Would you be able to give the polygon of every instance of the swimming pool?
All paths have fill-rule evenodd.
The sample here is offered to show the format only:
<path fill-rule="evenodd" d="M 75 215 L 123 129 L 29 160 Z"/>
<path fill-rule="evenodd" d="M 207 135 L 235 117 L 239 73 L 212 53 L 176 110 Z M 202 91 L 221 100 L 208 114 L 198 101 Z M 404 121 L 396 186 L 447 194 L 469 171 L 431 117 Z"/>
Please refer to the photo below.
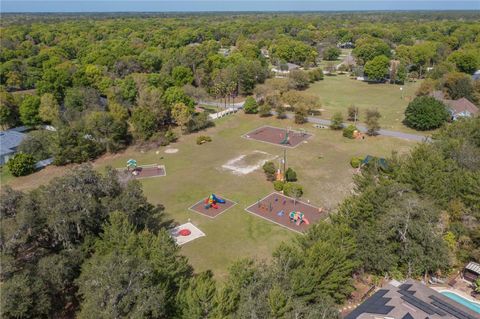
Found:
<path fill-rule="evenodd" d="M 453 292 L 447 291 L 441 291 L 440 293 L 449 298 L 469 308 L 478 313 L 480 313 L 480 303 L 475 302 L 467 299 Z"/>

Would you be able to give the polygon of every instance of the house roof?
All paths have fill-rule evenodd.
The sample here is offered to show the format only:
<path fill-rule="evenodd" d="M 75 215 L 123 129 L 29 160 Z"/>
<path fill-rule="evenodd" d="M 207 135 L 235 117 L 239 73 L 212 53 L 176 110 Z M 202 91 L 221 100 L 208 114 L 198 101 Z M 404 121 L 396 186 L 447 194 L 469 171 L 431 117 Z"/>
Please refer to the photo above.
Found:
<path fill-rule="evenodd" d="M 441 91 L 432 91 L 431 96 L 447 105 L 455 114 L 461 113 L 468 112 L 474 115 L 476 115 L 480 113 L 480 111 L 476 105 L 475 105 L 467 99 L 465 98 L 454 100 L 445 99 L 444 93 Z"/>
<path fill-rule="evenodd" d="M 410 279 L 399 286 L 398 285 L 388 284 L 383 287 L 345 317 L 345 319 L 372 319 L 380 317 L 410 319 L 473 319 L 478 318 L 478 314 L 465 306 L 447 297 L 419 282 Z"/>
<path fill-rule="evenodd" d="M 480 264 L 479 264 L 475 262 L 470 262 L 466 265 L 465 269 L 466 269 L 470 271 L 474 272 L 480 275 Z"/>
<path fill-rule="evenodd" d="M 460 98 L 462 99 L 454 100 L 444 100 L 444 103 L 450 107 L 456 113 L 462 113 L 467 112 L 476 115 L 479 113 L 479 109 L 471 102 L 468 99 L 464 98 Z"/>
<path fill-rule="evenodd" d="M 15 151 L 15 150 L 20 144 L 24 139 L 26 136 L 26 134 L 12 130 L 7 130 L 5 131 L 0 131 L 0 155 L 2 156 L 6 154 L 9 154 Z"/>

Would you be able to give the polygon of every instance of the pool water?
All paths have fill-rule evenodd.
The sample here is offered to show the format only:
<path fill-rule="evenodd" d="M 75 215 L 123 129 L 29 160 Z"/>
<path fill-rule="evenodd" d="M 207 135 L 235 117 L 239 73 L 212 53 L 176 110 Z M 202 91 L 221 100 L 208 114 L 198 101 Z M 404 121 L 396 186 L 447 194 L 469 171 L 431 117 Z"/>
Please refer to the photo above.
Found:
<path fill-rule="evenodd" d="M 466 299 L 455 293 L 447 291 L 442 291 L 441 294 L 457 302 L 480 314 L 480 303 L 477 303 Z"/>

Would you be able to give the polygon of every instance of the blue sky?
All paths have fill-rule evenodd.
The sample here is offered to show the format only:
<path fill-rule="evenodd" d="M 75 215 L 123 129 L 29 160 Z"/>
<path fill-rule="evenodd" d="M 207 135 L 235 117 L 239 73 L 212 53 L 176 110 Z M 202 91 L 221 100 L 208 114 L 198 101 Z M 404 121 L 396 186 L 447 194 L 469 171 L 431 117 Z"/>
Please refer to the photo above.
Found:
<path fill-rule="evenodd" d="M 89 0 L 85 1 L 69 0 L 1 0 L 1 12 L 192 12 L 227 11 L 350 11 L 373 10 L 387 10 L 391 11 L 406 10 L 480 10 L 480 0 L 453 1 L 439 0 L 434 1 L 412 0 L 407 1 L 381 0 L 372 1 L 366 0 L 312 0 L 308 1 L 266 0 L 255 1 L 251 0 L 220 0 L 214 1 L 192 0 L 179 0 L 175 1 L 163 0 L 139 0 L 135 1 L 119 0 Z"/>

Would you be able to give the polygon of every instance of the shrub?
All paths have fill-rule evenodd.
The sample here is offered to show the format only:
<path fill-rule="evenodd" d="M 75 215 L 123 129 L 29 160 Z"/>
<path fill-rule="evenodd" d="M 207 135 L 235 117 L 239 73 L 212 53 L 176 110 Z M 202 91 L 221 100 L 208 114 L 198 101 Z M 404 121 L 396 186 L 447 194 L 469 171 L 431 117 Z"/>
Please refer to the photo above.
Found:
<path fill-rule="evenodd" d="M 256 114 L 258 111 L 258 106 L 257 102 L 253 97 L 249 96 L 250 97 L 247 97 L 243 106 L 243 109 L 246 114 Z"/>
<path fill-rule="evenodd" d="M 335 46 L 333 46 L 326 48 L 323 52 L 323 59 L 329 61 L 333 61 L 337 60 L 341 53 L 341 50 Z"/>
<path fill-rule="evenodd" d="M 297 198 L 301 197 L 303 194 L 303 190 L 302 186 L 296 183 L 286 182 L 288 183 L 284 183 L 283 190 L 285 195 L 288 196 L 292 197 Z"/>
<path fill-rule="evenodd" d="M 288 182 L 292 182 L 297 181 L 297 177 L 296 173 L 292 168 L 288 168 L 286 171 L 285 176 L 286 181 Z"/>
<path fill-rule="evenodd" d="M 267 117 L 271 115 L 271 106 L 269 104 L 265 103 L 261 105 L 260 106 L 258 110 L 258 114 L 262 117 Z"/>
<path fill-rule="evenodd" d="M 188 122 L 187 122 L 185 127 L 184 129 L 186 133 L 191 133 L 196 132 L 209 127 L 214 126 L 214 122 L 209 119 L 207 112 L 203 112 L 192 116 Z"/>
<path fill-rule="evenodd" d="M 203 144 L 207 142 L 211 142 L 212 140 L 213 139 L 209 136 L 205 136 L 201 135 L 202 136 L 198 136 L 196 140 L 197 145 L 199 145 Z"/>
<path fill-rule="evenodd" d="M 262 167 L 267 178 L 267 180 L 272 181 L 276 180 L 275 179 L 276 168 L 274 163 L 270 161 L 267 161 Z"/>
<path fill-rule="evenodd" d="M 340 130 L 344 127 L 343 124 L 343 116 L 341 112 L 337 112 L 332 115 L 331 123 L 330 128 L 334 130 Z"/>
<path fill-rule="evenodd" d="M 310 82 L 314 83 L 312 82 L 323 80 L 324 78 L 323 70 L 319 68 L 317 68 L 308 72 L 309 77 L 310 81 Z"/>
<path fill-rule="evenodd" d="M 365 123 L 367 127 L 367 133 L 369 136 L 373 136 L 377 135 L 380 128 L 379 119 L 381 116 L 377 109 L 368 109 L 366 113 L 366 118 Z"/>
<path fill-rule="evenodd" d="M 9 169 L 13 176 L 24 176 L 33 173 L 35 170 L 35 166 L 36 162 L 33 156 L 29 154 L 21 153 L 17 153 L 13 158 L 8 161 L 7 165 Z"/>
<path fill-rule="evenodd" d="M 168 130 L 165 134 L 165 137 L 168 142 L 171 143 L 175 142 L 178 138 L 176 134 L 172 130 Z"/>
<path fill-rule="evenodd" d="M 363 160 L 363 158 L 357 157 L 352 157 L 350 161 L 350 165 L 354 168 L 356 168 L 360 167 L 361 164 Z"/>
<path fill-rule="evenodd" d="M 447 121 L 450 115 L 443 103 L 430 96 L 421 96 L 416 98 L 411 102 L 410 102 L 405 111 L 405 124 L 408 126 L 418 130 L 428 130 L 437 128 Z"/>
<path fill-rule="evenodd" d="M 354 137 L 354 133 L 357 129 L 356 126 L 352 125 L 349 125 L 343 129 L 343 136 L 348 138 L 353 139 Z"/>
<path fill-rule="evenodd" d="M 303 124 L 307 122 L 308 121 L 307 116 L 307 110 L 303 108 L 297 108 L 295 112 L 294 121 L 297 124 Z"/>
<path fill-rule="evenodd" d="M 273 184 L 275 191 L 282 191 L 284 187 L 285 182 L 278 180 L 277 180 L 273 182 Z"/>

